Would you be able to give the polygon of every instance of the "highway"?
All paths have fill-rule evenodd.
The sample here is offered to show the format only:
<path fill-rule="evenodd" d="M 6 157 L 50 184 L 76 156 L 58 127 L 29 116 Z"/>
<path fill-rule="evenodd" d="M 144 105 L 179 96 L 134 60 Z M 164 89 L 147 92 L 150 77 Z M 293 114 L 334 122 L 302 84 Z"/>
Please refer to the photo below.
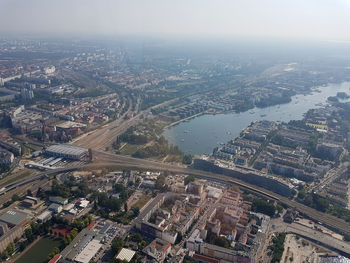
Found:
<path fill-rule="evenodd" d="M 350 256 L 350 243 L 345 241 L 340 240 L 322 232 L 303 225 L 298 223 L 287 224 L 283 222 L 279 222 L 273 225 L 274 227 L 269 231 L 278 232 L 284 232 L 296 234 L 309 240 L 320 245 L 324 246 L 345 256 L 348 257 Z"/>

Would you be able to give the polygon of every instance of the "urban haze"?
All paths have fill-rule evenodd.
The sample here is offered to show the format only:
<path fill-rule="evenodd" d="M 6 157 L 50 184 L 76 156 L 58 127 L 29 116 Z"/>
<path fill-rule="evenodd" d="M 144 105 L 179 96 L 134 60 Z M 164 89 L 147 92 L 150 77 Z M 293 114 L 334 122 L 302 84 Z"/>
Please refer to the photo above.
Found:
<path fill-rule="evenodd" d="M 29 263 L 229 263 L 288 263 L 350 263 L 350 0 L 279 1 L 275 0 L 185 0 L 132 0 L 128 1 L 96 0 L 1 0 L 0 5 L 0 262 Z"/>

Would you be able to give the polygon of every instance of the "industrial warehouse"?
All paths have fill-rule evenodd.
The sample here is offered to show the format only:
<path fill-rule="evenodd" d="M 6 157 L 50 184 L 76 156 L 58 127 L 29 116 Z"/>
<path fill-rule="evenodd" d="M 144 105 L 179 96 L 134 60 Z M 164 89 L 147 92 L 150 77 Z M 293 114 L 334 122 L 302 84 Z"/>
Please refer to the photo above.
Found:
<path fill-rule="evenodd" d="M 62 168 L 75 162 L 83 162 L 92 160 L 92 153 L 89 149 L 81 147 L 74 146 L 66 144 L 59 144 L 55 145 L 51 145 L 42 151 L 38 151 L 33 153 L 31 161 L 25 164 L 25 167 L 30 168 L 35 168 L 41 170 L 52 170 Z"/>
<path fill-rule="evenodd" d="M 79 147 L 65 144 L 61 144 L 59 145 L 54 145 L 50 146 L 45 150 L 45 154 L 51 156 L 57 157 L 61 157 L 74 160 L 80 160 L 88 155 L 89 150 L 86 148 Z"/>

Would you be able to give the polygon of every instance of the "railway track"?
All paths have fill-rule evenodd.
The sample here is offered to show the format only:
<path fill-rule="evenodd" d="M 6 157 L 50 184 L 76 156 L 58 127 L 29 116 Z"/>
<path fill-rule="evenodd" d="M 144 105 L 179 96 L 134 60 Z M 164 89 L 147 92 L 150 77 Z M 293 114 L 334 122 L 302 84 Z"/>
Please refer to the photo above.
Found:
<path fill-rule="evenodd" d="M 47 178 L 48 176 L 63 172 L 67 172 L 79 169 L 110 168 L 121 168 L 168 171 L 175 173 L 180 173 L 193 175 L 203 179 L 214 180 L 238 186 L 248 191 L 268 198 L 276 201 L 289 207 L 294 208 L 304 215 L 316 221 L 321 223 L 335 231 L 343 234 L 345 233 L 350 234 L 350 224 L 341 219 L 328 214 L 326 214 L 277 194 L 257 186 L 252 185 L 231 177 L 223 175 L 199 170 L 191 169 L 182 166 L 141 159 L 138 159 L 126 156 L 116 155 L 111 153 L 101 152 L 95 152 L 96 156 L 95 158 L 100 162 L 76 166 L 67 168 L 63 168 L 51 171 L 43 172 L 32 176 L 24 181 L 15 182 L 8 186 L 8 190 L 4 196 L 0 196 L 0 202 L 5 200 L 5 196 L 10 199 L 13 193 L 13 190 L 22 189 L 36 181 L 44 180 L 42 178 Z"/>
<path fill-rule="evenodd" d="M 121 163 L 127 167 L 132 168 L 160 170 L 166 170 L 170 172 L 189 174 L 206 179 L 215 180 L 240 186 L 244 189 L 277 201 L 287 206 L 295 209 L 304 215 L 312 219 L 325 225 L 333 230 L 343 234 L 345 233 L 350 234 L 350 224 L 341 219 L 331 215 L 323 213 L 312 208 L 289 199 L 289 198 L 276 194 L 260 187 L 249 184 L 237 179 L 227 176 L 204 171 L 191 169 L 179 166 L 147 160 L 142 160 L 126 156 L 122 156 L 104 152 L 103 154 L 108 162 L 112 161 L 114 156 L 115 166 Z M 109 164 L 105 162 L 104 166 L 108 166 Z"/>

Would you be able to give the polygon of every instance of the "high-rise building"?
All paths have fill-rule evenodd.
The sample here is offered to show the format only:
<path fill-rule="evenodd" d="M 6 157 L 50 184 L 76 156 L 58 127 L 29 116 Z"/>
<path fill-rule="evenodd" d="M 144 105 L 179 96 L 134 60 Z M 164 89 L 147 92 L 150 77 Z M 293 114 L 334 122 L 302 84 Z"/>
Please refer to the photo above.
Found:
<path fill-rule="evenodd" d="M 34 97 L 33 87 L 31 85 L 29 86 L 26 85 L 25 87 L 21 88 L 21 98 L 24 100 L 32 100 Z"/>

